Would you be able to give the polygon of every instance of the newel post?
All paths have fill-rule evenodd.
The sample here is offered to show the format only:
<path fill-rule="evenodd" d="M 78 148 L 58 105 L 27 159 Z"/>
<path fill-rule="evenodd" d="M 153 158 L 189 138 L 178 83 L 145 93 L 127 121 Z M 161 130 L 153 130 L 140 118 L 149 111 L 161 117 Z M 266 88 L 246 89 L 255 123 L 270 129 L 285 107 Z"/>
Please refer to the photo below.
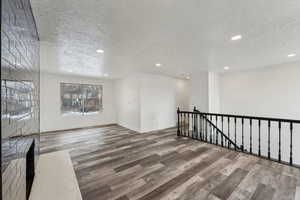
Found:
<path fill-rule="evenodd" d="M 180 136 L 180 110 L 178 106 L 177 111 L 177 136 Z"/>

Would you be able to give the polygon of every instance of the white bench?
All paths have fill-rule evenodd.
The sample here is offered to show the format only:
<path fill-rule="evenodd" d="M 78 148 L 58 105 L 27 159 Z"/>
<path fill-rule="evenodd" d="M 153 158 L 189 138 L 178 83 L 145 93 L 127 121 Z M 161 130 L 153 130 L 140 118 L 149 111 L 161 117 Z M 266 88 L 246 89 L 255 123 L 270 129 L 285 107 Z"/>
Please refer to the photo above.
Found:
<path fill-rule="evenodd" d="M 300 186 L 298 187 L 296 187 L 295 200 L 296 200 L 300 199 Z"/>
<path fill-rule="evenodd" d="M 82 200 L 82 198 L 72 163 L 69 153 L 66 151 L 60 151 L 52 153 L 40 155 L 37 166 L 35 177 L 31 191 L 29 200 Z"/>

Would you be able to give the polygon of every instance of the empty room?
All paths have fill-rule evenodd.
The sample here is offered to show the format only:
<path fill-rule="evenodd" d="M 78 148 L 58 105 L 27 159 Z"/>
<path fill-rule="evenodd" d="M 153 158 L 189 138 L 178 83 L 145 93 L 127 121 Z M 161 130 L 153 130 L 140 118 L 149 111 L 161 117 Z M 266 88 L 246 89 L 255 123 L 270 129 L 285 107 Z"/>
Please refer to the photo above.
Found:
<path fill-rule="evenodd" d="M 0 200 L 300 200 L 300 0 L 254 0 L 250 1 L 232 0 L 47 0 L 1 0 L 1 95 Z"/>

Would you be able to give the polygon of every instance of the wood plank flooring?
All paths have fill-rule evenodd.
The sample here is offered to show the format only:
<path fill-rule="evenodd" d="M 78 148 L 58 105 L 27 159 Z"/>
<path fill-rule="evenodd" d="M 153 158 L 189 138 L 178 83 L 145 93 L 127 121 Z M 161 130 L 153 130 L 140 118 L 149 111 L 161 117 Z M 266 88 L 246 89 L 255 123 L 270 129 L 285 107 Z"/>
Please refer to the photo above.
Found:
<path fill-rule="evenodd" d="M 162 131 L 140 134 L 117 125 L 113 126 L 45 134 L 41 136 L 41 153 L 45 153 L 63 150 L 69 151 L 79 184 L 83 199 L 88 200 L 155 200 L 159 199 L 166 200 L 243 200 L 295 200 L 299 197 L 300 179 L 300 169 L 287 166 L 223 148 L 186 138 L 177 138 L 175 129 L 167 129 Z"/>

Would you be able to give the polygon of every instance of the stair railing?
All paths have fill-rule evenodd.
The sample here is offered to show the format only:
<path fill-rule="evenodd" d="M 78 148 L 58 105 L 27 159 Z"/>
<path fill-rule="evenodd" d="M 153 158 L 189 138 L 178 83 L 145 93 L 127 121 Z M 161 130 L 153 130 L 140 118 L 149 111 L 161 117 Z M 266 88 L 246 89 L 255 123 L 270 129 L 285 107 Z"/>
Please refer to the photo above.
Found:
<path fill-rule="evenodd" d="M 300 120 L 261 117 L 247 116 L 200 112 L 195 107 L 193 111 L 181 111 L 178 107 L 177 114 L 178 119 L 177 134 L 179 136 L 188 137 L 209 143 L 217 145 L 238 151 L 261 157 L 266 159 L 293 166 L 300 167 L 300 159 L 296 164 L 293 159 L 294 154 L 293 143 L 293 138 L 295 130 L 300 131 Z"/>

